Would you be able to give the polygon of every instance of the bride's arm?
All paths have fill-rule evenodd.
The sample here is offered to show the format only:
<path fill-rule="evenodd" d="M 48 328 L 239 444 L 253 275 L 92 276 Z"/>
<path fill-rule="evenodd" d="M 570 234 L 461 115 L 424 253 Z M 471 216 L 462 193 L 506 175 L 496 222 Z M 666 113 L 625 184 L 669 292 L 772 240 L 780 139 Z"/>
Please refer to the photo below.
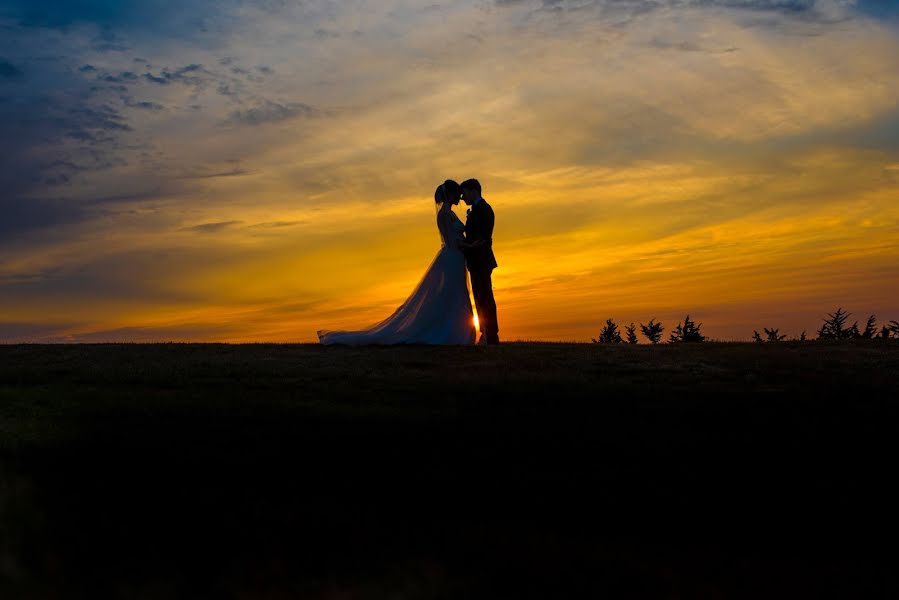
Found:
<path fill-rule="evenodd" d="M 472 249 L 480 247 L 486 244 L 486 240 L 482 239 L 479 239 L 471 243 L 468 243 L 464 241 L 459 241 L 460 248 L 467 249 Z"/>
<path fill-rule="evenodd" d="M 463 250 L 474 249 L 478 248 L 488 243 L 488 239 L 478 236 L 472 242 L 462 241 L 458 244 Z M 465 232 L 468 233 L 470 239 L 473 232 L 469 232 L 467 227 Z"/>

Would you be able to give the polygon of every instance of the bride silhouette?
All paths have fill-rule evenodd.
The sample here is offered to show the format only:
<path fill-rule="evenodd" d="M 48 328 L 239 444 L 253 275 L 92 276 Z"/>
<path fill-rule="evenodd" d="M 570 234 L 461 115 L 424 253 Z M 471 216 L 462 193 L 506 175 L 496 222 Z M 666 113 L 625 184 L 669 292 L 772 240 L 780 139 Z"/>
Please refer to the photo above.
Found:
<path fill-rule="evenodd" d="M 454 180 L 448 180 L 436 188 L 437 224 L 441 239 L 441 248 L 418 285 L 404 303 L 387 319 L 367 329 L 356 331 L 317 331 L 321 344 L 371 345 L 414 344 L 468 345 L 474 343 L 476 335 L 466 275 L 465 257 L 460 246 L 463 239 L 464 225 L 451 209 L 461 200 L 461 187 Z"/>

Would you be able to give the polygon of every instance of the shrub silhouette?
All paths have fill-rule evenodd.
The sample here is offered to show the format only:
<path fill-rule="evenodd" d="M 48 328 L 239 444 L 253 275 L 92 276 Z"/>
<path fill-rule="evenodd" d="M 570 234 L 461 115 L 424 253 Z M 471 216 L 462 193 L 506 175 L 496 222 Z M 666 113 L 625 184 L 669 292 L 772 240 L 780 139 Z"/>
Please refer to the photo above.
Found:
<path fill-rule="evenodd" d="M 636 326 L 633 322 L 628 326 L 626 328 L 626 340 L 628 344 L 638 344 L 638 339 L 636 333 Z"/>
<path fill-rule="evenodd" d="M 894 320 L 878 328 L 876 315 L 871 314 L 867 319 L 862 330 L 857 320 L 847 327 L 848 318 L 852 315 L 840 307 L 833 314 L 829 312 L 817 334 L 817 339 L 833 339 L 837 340 L 860 339 L 882 339 L 899 338 L 899 322 Z M 619 343 L 638 344 L 637 327 L 633 322 L 625 328 L 625 338 L 623 339 L 613 319 L 608 319 L 599 336 L 591 341 L 595 343 Z M 708 339 L 701 332 L 702 323 L 697 324 L 687 315 L 682 323 L 679 323 L 669 336 L 668 343 L 702 342 Z M 647 324 L 639 323 L 641 334 L 652 344 L 661 344 L 664 325 L 653 318 Z M 779 328 L 766 328 L 763 335 L 754 329 L 752 340 L 757 343 L 776 343 L 787 339 L 787 334 L 781 334 Z M 798 337 L 792 337 L 791 341 L 807 342 L 807 331 L 803 330 Z"/>
<path fill-rule="evenodd" d="M 610 317 L 601 331 L 598 339 L 593 339 L 593 343 L 621 343 L 622 339 L 618 330 L 618 327 Z"/>
<path fill-rule="evenodd" d="M 771 329 L 765 328 L 765 331 L 768 337 L 767 342 L 778 342 L 783 340 L 787 337 L 786 334 L 778 335 L 780 329 Z"/>
<path fill-rule="evenodd" d="M 702 335 L 700 329 L 702 324 L 697 324 L 687 315 L 682 325 L 680 322 L 675 329 L 670 335 L 669 340 L 670 343 L 682 343 L 701 342 L 705 341 L 705 336 Z"/>
<path fill-rule="evenodd" d="M 657 344 L 661 341 L 661 337 L 665 327 L 660 323 L 656 323 L 652 318 L 647 325 L 640 323 L 640 328 L 643 335 L 653 344 Z"/>
<path fill-rule="evenodd" d="M 822 326 L 818 331 L 818 339 L 850 339 L 853 335 L 852 328 L 846 328 L 845 324 L 850 314 L 843 311 L 841 307 L 834 313 L 829 313 Z M 857 323 L 854 330 L 857 334 Z"/>
<path fill-rule="evenodd" d="M 753 340 L 758 343 L 773 343 L 783 341 L 787 337 L 786 334 L 779 334 L 779 329 L 775 328 L 772 329 L 764 328 L 767 337 L 764 340 L 756 330 L 754 330 Z"/>

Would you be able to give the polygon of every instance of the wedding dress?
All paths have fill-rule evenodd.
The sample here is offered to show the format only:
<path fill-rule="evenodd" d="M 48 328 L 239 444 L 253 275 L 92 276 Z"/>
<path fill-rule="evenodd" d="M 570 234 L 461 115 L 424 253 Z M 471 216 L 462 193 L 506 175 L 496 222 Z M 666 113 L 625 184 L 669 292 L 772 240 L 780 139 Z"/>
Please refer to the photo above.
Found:
<path fill-rule="evenodd" d="M 465 259 L 456 242 L 463 239 L 464 223 L 451 211 L 438 211 L 437 224 L 441 239 L 441 248 L 420 282 L 408 299 L 387 319 L 367 329 L 356 331 L 318 331 L 321 344 L 371 345 L 414 344 L 466 345 L 475 343 L 476 334 L 466 275 Z"/>

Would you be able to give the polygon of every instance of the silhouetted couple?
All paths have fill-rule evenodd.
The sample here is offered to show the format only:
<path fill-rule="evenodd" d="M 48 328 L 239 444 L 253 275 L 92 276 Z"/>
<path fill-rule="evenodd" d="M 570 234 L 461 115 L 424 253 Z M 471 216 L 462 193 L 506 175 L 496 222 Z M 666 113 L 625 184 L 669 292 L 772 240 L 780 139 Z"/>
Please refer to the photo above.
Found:
<path fill-rule="evenodd" d="M 358 345 L 377 344 L 453 344 L 468 345 L 475 343 L 476 333 L 466 274 L 467 265 L 481 332 L 480 344 L 499 344 L 496 308 L 492 286 L 492 272 L 497 266 L 492 247 L 494 220 L 493 210 L 483 197 L 480 183 L 474 178 L 460 184 L 449 179 L 436 188 L 437 225 L 441 238 L 441 248 L 422 279 L 408 299 L 386 320 L 367 329 L 358 331 L 318 331 L 321 343 Z M 452 210 L 461 200 L 470 206 L 464 224 Z"/>

